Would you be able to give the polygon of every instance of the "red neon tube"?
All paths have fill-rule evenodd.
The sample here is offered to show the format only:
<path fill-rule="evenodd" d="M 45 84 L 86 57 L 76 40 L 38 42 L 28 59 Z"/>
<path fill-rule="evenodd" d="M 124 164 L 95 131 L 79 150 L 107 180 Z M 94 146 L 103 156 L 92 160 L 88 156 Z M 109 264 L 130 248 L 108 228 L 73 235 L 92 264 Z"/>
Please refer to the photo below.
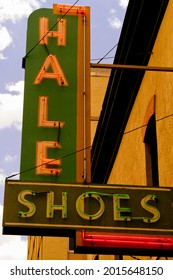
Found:
<path fill-rule="evenodd" d="M 173 250 L 173 238 L 169 237 L 157 237 L 151 236 L 149 237 L 145 236 L 141 236 L 121 235 L 112 235 L 96 234 L 86 233 L 82 230 L 82 240 L 85 245 L 85 246 L 102 247 L 125 248 L 152 249 Z"/>

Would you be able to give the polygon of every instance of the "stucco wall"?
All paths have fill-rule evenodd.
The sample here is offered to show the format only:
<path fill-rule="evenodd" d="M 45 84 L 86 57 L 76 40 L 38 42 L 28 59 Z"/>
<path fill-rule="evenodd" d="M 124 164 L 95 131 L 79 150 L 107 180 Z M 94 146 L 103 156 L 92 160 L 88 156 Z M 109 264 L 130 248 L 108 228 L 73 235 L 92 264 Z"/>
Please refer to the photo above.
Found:
<path fill-rule="evenodd" d="M 172 141 L 173 133 L 173 115 L 169 116 L 173 113 L 173 72 L 156 72 L 146 71 L 137 97 L 129 119 L 125 131 L 120 148 L 111 173 L 108 183 L 142 185 L 146 185 L 145 154 L 145 144 L 143 143 L 142 130 L 140 127 L 144 125 L 144 121 L 147 108 L 151 99 L 155 94 L 156 100 L 155 108 L 156 122 L 158 153 L 159 180 L 160 186 L 173 186 L 173 174 L 172 170 L 173 164 L 173 145 Z M 172 18 L 173 6 L 173 1 L 169 1 L 168 7 L 161 26 L 159 32 L 149 63 L 149 66 L 173 67 L 173 22 Z"/>

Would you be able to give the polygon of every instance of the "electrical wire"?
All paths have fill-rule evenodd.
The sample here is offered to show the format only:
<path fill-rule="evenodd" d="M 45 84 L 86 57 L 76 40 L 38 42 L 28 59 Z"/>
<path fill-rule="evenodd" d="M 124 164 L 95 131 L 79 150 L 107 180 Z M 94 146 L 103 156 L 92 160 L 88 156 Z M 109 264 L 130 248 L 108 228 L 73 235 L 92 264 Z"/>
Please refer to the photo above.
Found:
<path fill-rule="evenodd" d="M 26 53 L 25 57 L 23 57 L 22 67 L 24 68 L 25 62 L 24 62 L 26 58 L 39 44 L 53 29 L 69 12 L 80 0 L 76 0 L 76 2 L 70 6 L 70 7 L 61 17 L 48 31 L 33 47 Z"/>
<path fill-rule="evenodd" d="M 138 127 L 123 133 L 124 135 L 135 131 L 142 128 L 147 126 L 149 124 L 145 124 L 143 125 Z M 166 119 L 173 116 L 173 112 L 172 114 L 165 116 L 154 121 L 151 121 L 151 124 L 157 122 L 161 121 L 162 120 Z"/>
<path fill-rule="evenodd" d="M 97 61 L 101 59 L 101 60 L 104 59 L 114 59 L 114 56 L 111 56 L 111 57 L 97 58 L 95 58 L 91 59 L 91 63 L 93 61 Z"/>
<path fill-rule="evenodd" d="M 114 47 L 103 57 L 101 58 L 93 58 L 92 57 L 91 62 L 94 61 L 99 61 L 97 60 L 102 61 L 104 58 L 104 60 L 107 59 L 114 59 L 115 57 L 115 56 L 111 57 L 106 57 L 108 53 L 112 52 L 111 51 Z M 134 57 L 140 56 L 143 55 L 150 55 L 154 53 L 152 52 L 141 52 L 137 53 L 129 55 L 129 58 Z M 122 55 L 120 56 L 116 56 L 116 58 L 116 59 L 121 58 L 122 60 L 123 56 Z M 117 42 L 117 44 L 115 46 L 119 44 Z M 97 63 L 98 65 L 98 62 Z"/>
<path fill-rule="evenodd" d="M 5 180 L 7 180 L 13 177 L 18 176 L 22 174 L 33 170 L 41 166 L 45 165 L 45 163 L 38 165 L 19 172 L 6 177 Z M 69 153 L 59 158 L 58 159 L 63 159 L 71 156 L 84 151 L 84 148 L 80 149 L 76 151 Z M 127 131 L 122 134 L 125 135 L 131 133 L 140 129 L 147 126 L 149 124 L 145 124 L 143 125 L 142 125 L 133 129 Z M 173 117 L 173 113 L 158 119 L 152 122 L 158 122 L 164 120 L 168 118 Z M 110 138 L 105 140 L 104 142 L 108 142 L 114 140 L 115 138 L 116 137 L 112 137 Z M 47 164 L 51 164 L 53 162 L 57 160 L 57 159 L 53 159 L 49 161 L 48 160 Z M 87 147 L 86 146 L 85 150 L 93 148 L 92 147 L 92 145 L 91 145 Z"/>
<path fill-rule="evenodd" d="M 26 58 L 39 44 L 53 29 L 69 12 L 80 0 L 76 0 L 70 7 L 61 17 L 48 31 L 32 48 L 28 51 L 23 59 L 22 66 L 26 65 L 25 64 L 25 60 Z M 45 165 L 45 163 L 38 165 L 22 171 L 11 175 L 5 178 L 7 180 L 13 177 L 17 176 L 35 169 L 41 166 Z M 92 144 L 91 146 L 89 146 L 65 155 L 59 158 L 59 159 L 63 159 L 67 157 L 69 157 L 80 152 L 84 151 L 84 150 L 92 148 Z M 114 48 L 118 46 L 118 43 L 115 45 L 101 58 L 99 60 L 97 63 L 98 64 L 104 59 L 106 59 L 106 57 Z M 146 124 L 128 131 L 124 132 L 123 135 L 127 134 L 147 126 L 147 124 Z M 169 115 L 164 117 L 157 120 L 155 121 L 157 122 L 159 121 L 167 118 L 173 116 L 173 114 L 171 114 Z M 50 160 L 47 164 L 49 164 L 53 162 L 58 159 L 52 159 L 54 160 Z M 105 142 L 110 141 L 114 139 L 114 137 L 108 139 L 106 139 Z"/>
<path fill-rule="evenodd" d="M 96 63 L 98 64 L 104 59 L 105 59 L 108 54 L 116 47 L 118 46 L 118 43 L 112 47 L 101 59 L 98 59 L 100 60 Z"/>
<path fill-rule="evenodd" d="M 17 173 L 11 175 L 7 177 L 6 176 L 6 180 L 15 176 L 21 175 L 22 174 L 33 170 L 44 165 L 45 165 L 45 163 L 38 165 L 27 169 Z M 84 151 L 84 148 L 81 149 L 73 152 L 72 152 L 63 156 L 59 158 L 58 159 L 65 159 L 63 158 L 69 157 L 80 152 Z M 50 164 L 55 161 L 57 160 L 57 159 L 53 159 L 49 161 L 46 163 L 46 164 Z M 86 147 L 85 149 L 89 149 L 93 146 L 88 146 L 90 147 Z"/>

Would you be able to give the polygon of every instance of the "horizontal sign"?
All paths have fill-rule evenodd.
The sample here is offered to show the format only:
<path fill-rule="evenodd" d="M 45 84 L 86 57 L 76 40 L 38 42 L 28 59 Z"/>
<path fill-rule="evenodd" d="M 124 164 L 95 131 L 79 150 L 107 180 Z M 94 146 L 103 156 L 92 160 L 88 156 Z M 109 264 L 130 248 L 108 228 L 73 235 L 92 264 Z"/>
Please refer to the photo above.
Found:
<path fill-rule="evenodd" d="M 20 181 L 6 181 L 4 206 L 3 229 L 4 234 L 42 235 L 57 236 L 74 236 L 77 230 L 102 231 L 106 232 L 127 233 L 133 233 L 165 235 L 173 235 L 173 189 L 169 188 L 156 188 L 129 186 L 105 185 L 60 184 L 52 183 L 26 182 Z"/>

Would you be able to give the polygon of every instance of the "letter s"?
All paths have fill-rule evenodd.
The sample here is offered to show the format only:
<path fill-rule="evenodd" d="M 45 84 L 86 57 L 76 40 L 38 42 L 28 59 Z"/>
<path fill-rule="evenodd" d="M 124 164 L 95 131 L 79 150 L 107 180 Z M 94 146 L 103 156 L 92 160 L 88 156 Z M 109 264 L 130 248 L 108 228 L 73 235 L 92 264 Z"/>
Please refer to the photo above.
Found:
<path fill-rule="evenodd" d="M 15 269 L 10 269 L 10 275 L 15 275 L 14 270 Z"/>
<path fill-rule="evenodd" d="M 160 217 L 160 213 L 158 209 L 155 207 L 151 205 L 147 204 L 149 200 L 157 201 L 157 197 L 158 196 L 150 194 L 152 195 L 148 195 L 141 200 L 141 206 L 146 210 L 154 215 L 152 218 L 148 217 L 143 217 L 143 222 L 148 223 L 153 223 L 158 221 Z"/>
<path fill-rule="evenodd" d="M 25 200 L 25 195 L 32 195 L 32 196 L 34 195 L 33 191 L 29 190 L 24 190 L 20 192 L 18 196 L 18 200 L 21 204 L 25 206 L 29 209 L 28 212 L 24 212 L 20 211 L 18 213 L 19 216 L 23 218 L 27 218 L 31 217 L 35 214 L 36 210 L 36 208 L 35 204 L 26 199 Z"/>

